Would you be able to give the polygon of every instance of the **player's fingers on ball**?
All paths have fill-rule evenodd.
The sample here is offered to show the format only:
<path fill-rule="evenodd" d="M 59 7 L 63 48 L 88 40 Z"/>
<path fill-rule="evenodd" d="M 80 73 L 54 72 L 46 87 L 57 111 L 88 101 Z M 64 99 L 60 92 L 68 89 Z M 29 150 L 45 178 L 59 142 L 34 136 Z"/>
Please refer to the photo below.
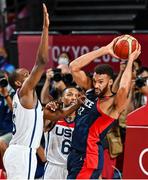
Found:
<path fill-rule="evenodd" d="M 141 53 L 141 45 L 139 43 L 139 50 Z"/>

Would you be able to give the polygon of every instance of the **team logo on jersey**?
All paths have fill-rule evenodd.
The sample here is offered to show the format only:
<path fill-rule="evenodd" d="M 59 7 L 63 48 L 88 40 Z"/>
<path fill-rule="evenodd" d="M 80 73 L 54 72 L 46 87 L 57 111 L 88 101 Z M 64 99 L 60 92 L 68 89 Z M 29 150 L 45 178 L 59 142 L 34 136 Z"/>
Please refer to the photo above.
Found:
<path fill-rule="evenodd" d="M 56 127 L 55 131 L 56 135 L 61 136 L 67 137 L 68 138 L 72 137 L 72 130 L 71 129 L 67 129 L 59 127 Z"/>
<path fill-rule="evenodd" d="M 86 108 L 87 106 L 87 108 L 91 109 L 94 104 L 94 102 L 86 98 L 84 102 L 84 106 L 86 107 L 81 106 L 78 110 L 78 114 L 81 115 L 82 115 L 82 114 Z"/>
<path fill-rule="evenodd" d="M 93 102 L 90 100 L 86 98 L 84 104 L 84 105 L 90 109 L 91 109 L 94 103 L 95 102 Z"/>

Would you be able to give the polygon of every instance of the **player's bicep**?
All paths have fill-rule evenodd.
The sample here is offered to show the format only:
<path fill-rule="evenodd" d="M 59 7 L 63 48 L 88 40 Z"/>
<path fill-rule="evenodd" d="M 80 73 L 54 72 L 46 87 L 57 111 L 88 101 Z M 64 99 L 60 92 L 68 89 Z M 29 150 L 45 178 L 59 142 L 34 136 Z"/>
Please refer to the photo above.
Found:
<path fill-rule="evenodd" d="M 119 112 L 117 113 L 121 113 L 125 108 L 126 103 L 128 98 L 128 96 L 126 92 L 126 89 L 124 88 L 120 88 L 117 92 L 114 102 L 114 105 L 115 109 Z"/>
<path fill-rule="evenodd" d="M 92 85 L 92 81 L 91 81 L 90 77 L 87 76 L 84 71 L 79 71 L 75 72 L 72 72 L 72 75 L 74 80 L 78 86 L 85 89 L 86 90 L 90 89 Z"/>

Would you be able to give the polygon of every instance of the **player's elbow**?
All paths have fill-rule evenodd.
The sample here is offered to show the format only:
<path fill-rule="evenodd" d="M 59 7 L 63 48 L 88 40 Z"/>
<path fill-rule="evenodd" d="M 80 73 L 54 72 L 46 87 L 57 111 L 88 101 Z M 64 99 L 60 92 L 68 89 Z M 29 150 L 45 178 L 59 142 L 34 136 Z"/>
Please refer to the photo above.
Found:
<path fill-rule="evenodd" d="M 70 71 L 72 72 L 76 72 L 80 70 L 78 65 L 73 61 L 69 64 Z"/>
<path fill-rule="evenodd" d="M 41 93 L 40 99 L 42 104 L 46 104 L 45 105 L 49 103 L 50 100 L 51 102 L 51 99 L 47 96 L 45 96 L 45 95 Z"/>
<path fill-rule="evenodd" d="M 44 65 L 43 66 L 47 64 L 48 60 L 48 59 L 49 58 L 44 55 L 39 55 L 37 58 L 37 65 L 42 65 L 40 66 Z"/>

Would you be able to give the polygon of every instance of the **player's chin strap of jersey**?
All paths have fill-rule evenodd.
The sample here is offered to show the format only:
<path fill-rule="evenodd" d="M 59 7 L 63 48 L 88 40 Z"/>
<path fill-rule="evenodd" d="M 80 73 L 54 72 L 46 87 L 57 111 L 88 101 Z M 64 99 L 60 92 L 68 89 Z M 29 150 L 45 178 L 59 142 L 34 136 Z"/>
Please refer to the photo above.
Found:
<path fill-rule="evenodd" d="M 116 95 L 116 93 L 112 92 L 112 95 L 108 96 L 105 96 L 99 97 L 99 99 L 104 100 L 106 100 Z"/>

